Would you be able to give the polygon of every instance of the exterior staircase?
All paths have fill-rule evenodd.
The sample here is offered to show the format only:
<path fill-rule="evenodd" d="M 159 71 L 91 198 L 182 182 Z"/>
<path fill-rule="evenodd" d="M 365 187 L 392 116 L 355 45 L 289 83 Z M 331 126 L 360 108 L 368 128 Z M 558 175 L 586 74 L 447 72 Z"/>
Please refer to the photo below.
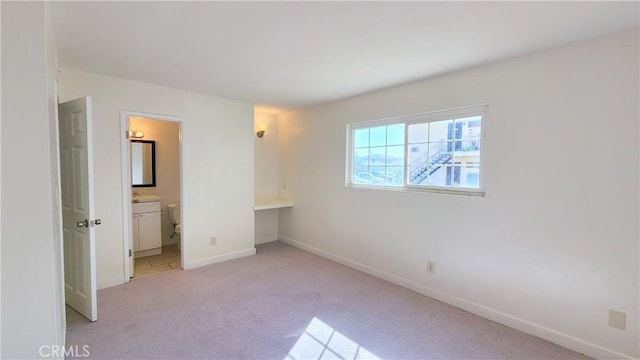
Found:
<path fill-rule="evenodd" d="M 429 176 L 436 172 L 441 166 L 451 162 L 453 155 L 452 149 L 448 149 L 451 143 L 446 141 L 442 141 L 431 146 L 428 152 L 422 155 L 411 162 L 410 167 L 411 170 L 409 174 L 409 184 L 420 184 Z"/>

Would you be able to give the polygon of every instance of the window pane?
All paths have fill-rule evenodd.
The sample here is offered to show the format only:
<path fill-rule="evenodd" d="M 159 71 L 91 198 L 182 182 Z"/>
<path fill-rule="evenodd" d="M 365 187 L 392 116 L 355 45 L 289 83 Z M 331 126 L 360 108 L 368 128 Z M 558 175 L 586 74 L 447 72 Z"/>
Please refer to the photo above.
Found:
<path fill-rule="evenodd" d="M 404 184 L 405 149 L 404 144 L 405 132 L 405 124 L 395 124 L 393 125 L 383 126 L 364 129 L 358 129 L 354 130 L 353 166 L 352 173 L 352 183 L 357 184 L 400 186 Z"/>
<path fill-rule="evenodd" d="M 481 116 L 474 116 L 472 117 L 463 118 L 459 119 L 455 119 L 456 123 L 461 123 L 462 125 L 463 136 L 461 137 L 469 137 L 468 134 L 469 129 L 473 129 L 471 130 L 480 132 L 481 119 Z"/>
<path fill-rule="evenodd" d="M 456 120 L 453 127 L 454 131 L 454 138 L 457 139 L 461 139 L 463 136 L 463 123 L 458 120 Z"/>
<path fill-rule="evenodd" d="M 429 142 L 435 142 L 444 140 L 448 140 L 453 138 L 453 120 L 443 120 L 445 121 L 430 122 Z"/>
<path fill-rule="evenodd" d="M 481 150 L 480 149 L 481 141 L 479 137 L 478 138 L 472 139 L 463 140 L 462 149 L 462 151 L 470 152 L 473 151 L 477 152 Z"/>
<path fill-rule="evenodd" d="M 409 155 L 408 164 L 411 166 L 418 165 L 415 163 L 422 163 L 426 164 L 427 160 L 427 154 L 428 144 L 414 144 L 408 146 L 408 157 Z"/>
<path fill-rule="evenodd" d="M 386 185 L 395 186 L 403 186 L 404 176 L 403 166 L 391 166 L 386 168 Z"/>
<path fill-rule="evenodd" d="M 450 166 L 438 166 L 436 167 L 430 167 L 427 172 L 428 173 L 427 184 L 433 186 L 446 186 L 451 185 L 452 181 L 452 170 Z"/>
<path fill-rule="evenodd" d="M 469 163 L 473 163 L 478 164 L 480 160 L 480 158 L 478 154 L 472 154 L 461 152 L 463 153 L 456 152 L 453 161 L 462 165 Z"/>
<path fill-rule="evenodd" d="M 370 166 L 385 166 L 386 162 L 386 147 L 372 147 L 370 149 L 369 162 Z"/>
<path fill-rule="evenodd" d="M 408 161 L 409 167 L 408 184 L 415 185 L 424 185 L 426 180 L 427 174 L 428 148 L 428 144 L 417 144 L 413 145 L 409 145 L 409 157 Z"/>
<path fill-rule="evenodd" d="M 404 145 L 405 129 L 405 124 L 394 124 L 396 125 L 391 125 L 387 127 L 387 145 Z"/>
<path fill-rule="evenodd" d="M 418 124 L 413 124 L 409 125 L 408 130 L 408 143 L 424 143 L 428 142 L 429 124 L 427 123 L 422 123 Z"/>
<path fill-rule="evenodd" d="M 388 146 L 387 149 L 387 157 L 386 166 L 404 166 L 404 146 Z"/>
<path fill-rule="evenodd" d="M 476 153 L 479 149 L 479 141 L 464 139 L 462 140 L 456 140 L 454 146 L 455 152 L 459 153 L 460 152 L 467 152 L 476 151 Z"/>
<path fill-rule="evenodd" d="M 435 166 L 450 163 L 453 154 L 452 150 L 453 146 L 453 142 L 445 141 L 441 141 L 436 143 L 429 143 L 429 162 L 430 166 Z"/>
<path fill-rule="evenodd" d="M 354 176 L 359 173 L 365 171 L 363 172 L 368 172 L 369 162 L 369 151 L 368 147 L 363 149 L 354 149 L 353 154 L 353 158 L 352 163 Z M 355 178 L 354 181 L 355 183 Z"/>
<path fill-rule="evenodd" d="M 460 187 L 475 188 L 479 188 L 479 163 L 474 163 L 470 162 L 462 165 L 458 167 L 460 175 L 459 176 L 459 181 L 454 185 Z"/>
<path fill-rule="evenodd" d="M 386 145 L 386 126 L 384 126 L 380 127 L 370 128 L 370 146 L 382 146 Z"/>
<path fill-rule="evenodd" d="M 455 139 L 460 139 L 460 141 L 456 141 L 455 148 L 456 151 L 463 151 L 467 152 L 480 150 L 481 126 L 481 117 L 479 116 L 464 118 L 456 120 L 456 129 L 460 126 L 460 131 L 456 130 Z"/>
<path fill-rule="evenodd" d="M 367 175 L 368 181 L 369 179 L 369 184 L 380 185 L 384 185 L 386 182 L 385 177 L 386 175 L 384 166 L 372 166 L 369 168 L 369 172 Z"/>
<path fill-rule="evenodd" d="M 428 168 L 425 163 L 424 165 L 409 166 L 408 184 L 413 185 L 426 185 L 426 181 L 428 174 Z"/>
<path fill-rule="evenodd" d="M 367 179 L 366 174 L 368 174 L 368 171 L 360 171 L 358 172 L 354 172 L 353 178 L 352 181 L 353 184 L 369 184 L 368 177 Z M 363 178 L 363 174 L 365 175 Z"/>
<path fill-rule="evenodd" d="M 369 145 L 369 128 L 365 128 L 367 129 L 356 129 L 354 133 L 354 146 L 355 148 L 368 147 Z"/>

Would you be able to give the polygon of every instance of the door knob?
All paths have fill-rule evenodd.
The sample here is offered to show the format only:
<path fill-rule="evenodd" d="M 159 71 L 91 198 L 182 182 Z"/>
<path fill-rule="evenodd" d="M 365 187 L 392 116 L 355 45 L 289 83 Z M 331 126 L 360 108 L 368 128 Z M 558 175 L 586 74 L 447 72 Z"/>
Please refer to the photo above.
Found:
<path fill-rule="evenodd" d="M 101 219 L 95 219 L 95 225 L 100 225 L 101 223 Z"/>
<path fill-rule="evenodd" d="M 86 220 L 78 221 L 76 225 L 81 228 L 84 227 L 89 227 L 89 223 L 88 219 L 84 219 Z"/>

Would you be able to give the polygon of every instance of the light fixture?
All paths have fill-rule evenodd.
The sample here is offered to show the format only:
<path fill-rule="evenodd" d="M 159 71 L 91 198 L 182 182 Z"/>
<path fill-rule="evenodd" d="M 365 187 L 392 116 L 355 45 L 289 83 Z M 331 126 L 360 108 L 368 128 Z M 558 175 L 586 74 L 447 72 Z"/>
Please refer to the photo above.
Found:
<path fill-rule="evenodd" d="M 266 124 L 262 124 L 258 126 L 258 132 L 257 130 L 256 134 L 258 138 L 262 138 L 264 135 L 266 131 Z"/>
<path fill-rule="evenodd" d="M 128 132 L 129 138 L 143 138 L 144 136 L 144 132 L 140 130 L 129 130 Z"/>

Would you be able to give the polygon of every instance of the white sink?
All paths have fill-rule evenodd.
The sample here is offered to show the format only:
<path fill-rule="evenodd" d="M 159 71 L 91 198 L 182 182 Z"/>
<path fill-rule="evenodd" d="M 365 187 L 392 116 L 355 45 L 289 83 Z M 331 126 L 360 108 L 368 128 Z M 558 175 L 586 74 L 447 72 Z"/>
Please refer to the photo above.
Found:
<path fill-rule="evenodd" d="M 151 202 L 158 201 L 162 200 L 162 197 L 157 195 L 140 195 L 139 197 L 133 196 L 132 198 L 132 202 L 134 203 Z"/>

